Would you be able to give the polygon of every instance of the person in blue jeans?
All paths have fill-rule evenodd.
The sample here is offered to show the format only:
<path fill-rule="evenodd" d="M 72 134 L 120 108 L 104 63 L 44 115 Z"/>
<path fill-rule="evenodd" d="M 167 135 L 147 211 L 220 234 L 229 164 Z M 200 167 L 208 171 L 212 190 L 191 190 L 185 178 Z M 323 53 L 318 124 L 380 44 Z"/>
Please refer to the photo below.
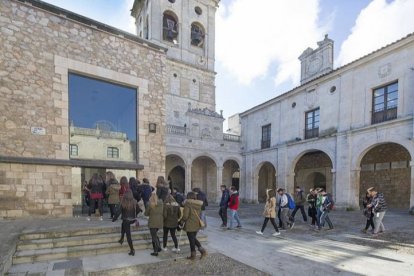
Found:
<path fill-rule="evenodd" d="M 227 212 L 230 196 L 229 190 L 227 189 L 226 185 L 221 185 L 222 196 L 221 199 L 220 203 L 219 216 L 221 217 L 222 223 L 221 227 L 224 228 L 228 227 L 227 226 Z"/>
<path fill-rule="evenodd" d="M 230 230 L 234 229 L 233 226 L 233 222 L 236 221 L 237 223 L 237 228 L 241 228 L 242 227 L 238 213 L 239 203 L 239 195 L 237 190 L 233 185 L 230 190 L 231 195 L 230 198 L 228 205 L 229 208 L 231 213 L 230 226 L 228 229 Z"/>
<path fill-rule="evenodd" d="M 323 189 L 321 189 L 320 192 L 322 204 L 320 207 L 320 221 L 319 230 L 323 228 L 325 224 L 325 222 L 327 222 L 329 226 L 329 230 L 331 230 L 334 228 L 332 223 L 329 217 L 329 213 L 331 209 L 333 203 L 330 198 L 331 198 L 329 194 Z"/>

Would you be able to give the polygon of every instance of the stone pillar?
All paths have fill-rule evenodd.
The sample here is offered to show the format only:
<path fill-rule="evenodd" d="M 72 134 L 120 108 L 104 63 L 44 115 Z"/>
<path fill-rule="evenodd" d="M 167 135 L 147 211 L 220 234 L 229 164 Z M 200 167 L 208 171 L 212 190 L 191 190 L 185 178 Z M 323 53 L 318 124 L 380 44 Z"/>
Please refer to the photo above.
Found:
<path fill-rule="evenodd" d="M 295 172 L 291 171 L 287 176 L 287 181 L 284 186 L 279 186 L 284 189 L 289 193 L 295 192 L 294 191 Z M 291 189 L 293 190 L 290 190 Z"/>
<path fill-rule="evenodd" d="M 220 188 L 223 182 L 222 183 L 223 175 L 223 167 L 217 167 L 217 179 L 216 196 L 216 203 L 219 203 L 221 199 L 221 192 Z"/>
<path fill-rule="evenodd" d="M 192 187 L 192 164 L 187 164 L 186 166 L 186 170 L 185 187 L 185 193 L 187 193 L 191 191 Z"/>
<path fill-rule="evenodd" d="M 336 172 L 333 168 L 331 171 L 332 183 L 332 195 L 335 201 L 336 201 Z"/>
<path fill-rule="evenodd" d="M 410 213 L 414 215 L 414 161 L 412 161 L 410 162 L 411 172 L 410 178 L 411 180 L 411 185 L 410 202 Z"/>
<path fill-rule="evenodd" d="M 360 180 L 360 176 L 361 168 L 360 167 L 353 169 L 351 172 L 351 179 L 349 189 L 349 195 L 348 199 L 349 207 L 356 208 L 354 209 L 359 209 L 359 194 Z"/>

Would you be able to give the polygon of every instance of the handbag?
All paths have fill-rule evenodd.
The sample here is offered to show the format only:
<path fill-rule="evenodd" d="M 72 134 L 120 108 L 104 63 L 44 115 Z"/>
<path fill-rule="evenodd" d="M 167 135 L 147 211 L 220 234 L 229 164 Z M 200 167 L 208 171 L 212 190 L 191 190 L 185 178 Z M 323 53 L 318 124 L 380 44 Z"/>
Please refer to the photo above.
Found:
<path fill-rule="evenodd" d="M 196 210 L 193 209 L 193 211 L 197 218 L 198 218 L 200 227 L 202 228 L 206 227 L 205 226 L 204 220 L 203 222 L 197 213 Z"/>

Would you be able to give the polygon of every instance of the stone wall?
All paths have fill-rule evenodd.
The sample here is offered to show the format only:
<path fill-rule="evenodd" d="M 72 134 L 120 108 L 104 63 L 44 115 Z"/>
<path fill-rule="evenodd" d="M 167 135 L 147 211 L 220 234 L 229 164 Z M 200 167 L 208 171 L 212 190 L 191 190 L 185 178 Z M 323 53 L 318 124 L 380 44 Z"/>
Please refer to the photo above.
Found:
<path fill-rule="evenodd" d="M 0 69 L 0 111 L 0 157 L 18 157 L 69 160 L 68 72 L 72 72 L 130 86 L 136 87 L 138 92 L 137 131 L 138 141 L 138 163 L 144 165 L 144 170 L 139 172 L 139 177 L 148 177 L 152 182 L 156 182 L 156 177 L 165 173 L 165 92 L 167 85 L 165 68 L 166 58 L 165 52 L 162 48 L 145 45 L 135 39 L 131 40 L 115 30 L 102 30 L 97 27 L 87 25 L 86 19 L 81 23 L 66 16 L 13 0 L 5 0 L 0 2 L 0 44 L 2 48 L 0 55 L 1 64 Z M 60 192 L 63 187 L 70 187 L 71 172 L 70 167 L 46 166 L 52 172 L 41 172 L 43 166 L 23 165 L 24 171 L 16 171 L 16 165 L 3 163 L 1 168 L 3 193 L 0 198 L 1 210 L 7 210 L 6 215 L 11 217 L 33 214 L 69 214 L 70 191 L 65 191 L 65 199 L 61 193 L 55 198 L 54 192 Z M 44 135 L 33 135 L 30 127 L 41 127 L 45 129 Z M 157 124 L 157 132 L 149 134 L 148 128 L 149 122 Z M 31 191 L 30 185 L 38 185 L 46 187 L 46 191 Z M 23 192 L 25 204 L 19 203 Z M 18 189 L 13 185 L 21 185 Z M 62 14 L 69 13 L 61 10 Z"/>

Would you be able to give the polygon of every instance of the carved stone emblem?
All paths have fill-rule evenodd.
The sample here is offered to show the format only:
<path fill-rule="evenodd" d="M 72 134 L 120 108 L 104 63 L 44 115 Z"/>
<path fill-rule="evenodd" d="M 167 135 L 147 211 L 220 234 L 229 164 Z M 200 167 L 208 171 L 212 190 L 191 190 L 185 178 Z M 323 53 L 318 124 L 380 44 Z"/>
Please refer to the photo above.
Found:
<path fill-rule="evenodd" d="M 378 68 L 378 76 L 381 78 L 383 78 L 387 76 L 391 73 L 392 68 L 391 63 L 388 63 L 383 65 Z"/>

